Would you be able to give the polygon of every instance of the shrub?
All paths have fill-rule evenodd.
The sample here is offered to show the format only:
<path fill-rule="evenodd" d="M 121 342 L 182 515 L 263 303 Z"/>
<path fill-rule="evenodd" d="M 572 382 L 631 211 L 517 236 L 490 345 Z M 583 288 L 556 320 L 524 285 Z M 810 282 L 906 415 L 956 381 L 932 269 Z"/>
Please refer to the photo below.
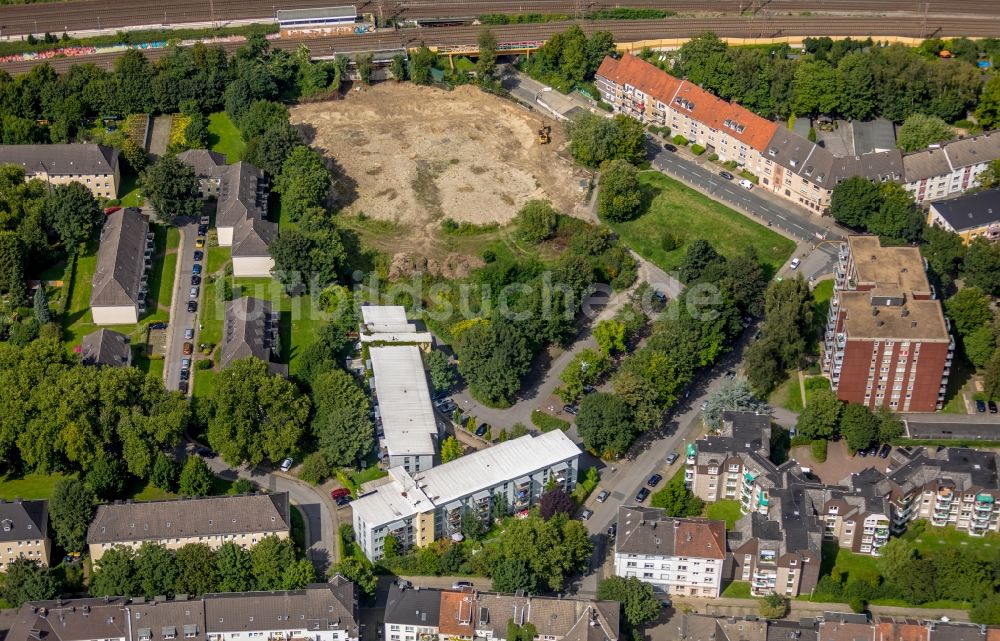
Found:
<path fill-rule="evenodd" d="M 232 484 L 232 492 L 236 494 L 247 494 L 257 492 L 257 485 L 254 481 L 244 478 L 239 478 Z"/>
<path fill-rule="evenodd" d="M 593 490 L 597 487 L 600 479 L 598 471 L 596 467 L 589 467 L 585 473 L 581 470 L 578 475 L 579 476 L 578 483 L 572 493 L 572 497 L 576 500 L 578 504 L 582 504 Z"/>
<path fill-rule="evenodd" d="M 568 431 L 570 423 L 562 419 L 555 417 L 536 409 L 532 412 L 531 419 L 533 424 L 543 432 L 548 432 L 554 430 Z"/>
<path fill-rule="evenodd" d="M 755 185 L 759 183 L 759 178 L 755 175 L 748 171 L 744 170 L 740 172 L 740 176 L 750 181 Z"/>
<path fill-rule="evenodd" d="M 680 242 L 678 238 L 669 232 L 664 231 L 661 236 L 661 247 L 664 251 L 669 252 L 675 250 L 680 246 Z"/>
<path fill-rule="evenodd" d="M 696 155 L 701 155 L 706 151 L 705 147 L 698 144 L 693 144 L 691 147 L 691 151 Z"/>
<path fill-rule="evenodd" d="M 681 146 L 685 146 L 688 144 L 688 140 L 682 135 L 677 135 L 672 138 L 672 140 L 675 144 Z"/>
<path fill-rule="evenodd" d="M 827 446 L 828 444 L 826 440 L 815 440 L 810 444 L 811 454 L 816 461 L 821 463 L 826 461 L 827 457 Z"/>
<path fill-rule="evenodd" d="M 331 472 L 325 456 L 319 452 L 314 452 L 308 456 L 304 460 L 299 474 L 299 478 L 304 481 L 313 485 L 319 484 L 326 478 L 330 476 Z"/>
<path fill-rule="evenodd" d="M 197 369 L 203 370 L 207 370 L 213 368 L 213 361 L 210 359 L 206 359 L 204 360 L 197 361 L 196 365 Z"/>
<path fill-rule="evenodd" d="M 708 156 L 708 160 L 711 162 L 717 162 L 719 158 L 718 154 L 714 153 L 713 153 Z"/>

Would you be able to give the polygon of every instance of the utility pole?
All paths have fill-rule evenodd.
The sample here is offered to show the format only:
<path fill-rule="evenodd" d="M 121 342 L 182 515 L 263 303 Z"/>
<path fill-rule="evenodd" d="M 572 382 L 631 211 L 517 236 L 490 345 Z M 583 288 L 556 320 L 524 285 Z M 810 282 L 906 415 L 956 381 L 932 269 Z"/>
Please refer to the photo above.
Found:
<path fill-rule="evenodd" d="M 213 29 L 215 26 L 214 2 L 214 0 L 209 0 L 210 6 L 210 18 L 212 25 Z"/>
<path fill-rule="evenodd" d="M 927 24 L 929 8 L 929 2 L 925 2 L 924 9 L 922 20 L 921 29 L 921 39 L 926 38 L 927 30 Z"/>

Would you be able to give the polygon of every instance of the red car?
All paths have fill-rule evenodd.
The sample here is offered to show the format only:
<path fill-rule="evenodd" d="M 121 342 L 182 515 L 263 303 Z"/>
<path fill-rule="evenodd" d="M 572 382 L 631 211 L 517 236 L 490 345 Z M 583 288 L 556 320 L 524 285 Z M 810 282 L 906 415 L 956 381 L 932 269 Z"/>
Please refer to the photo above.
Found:
<path fill-rule="evenodd" d="M 350 495 L 350 490 L 346 488 L 338 488 L 331 491 L 331 498 L 335 500 L 345 497 Z"/>
<path fill-rule="evenodd" d="M 109 207 L 106 207 L 104 210 L 105 215 L 109 215 L 122 209 L 122 207 L 118 206 L 113 206 Z"/>

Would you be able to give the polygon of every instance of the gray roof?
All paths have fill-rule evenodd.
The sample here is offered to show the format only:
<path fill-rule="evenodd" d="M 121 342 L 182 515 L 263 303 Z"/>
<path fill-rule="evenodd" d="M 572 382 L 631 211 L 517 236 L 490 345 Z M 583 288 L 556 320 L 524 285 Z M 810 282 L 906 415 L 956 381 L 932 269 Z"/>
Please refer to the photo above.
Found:
<path fill-rule="evenodd" d="M 934 210 L 956 231 L 971 229 L 987 226 L 1000 222 L 1000 188 L 969 194 L 947 200 L 935 201 L 929 206 Z"/>
<path fill-rule="evenodd" d="M 952 166 L 957 169 L 991 161 L 1000 157 L 1000 132 L 988 132 L 974 137 L 962 138 L 948 142 L 944 146 Z"/>
<path fill-rule="evenodd" d="M 83 337 L 81 344 L 81 357 L 83 365 L 125 367 L 131 365 L 131 352 L 130 337 L 107 329 L 100 329 Z"/>
<path fill-rule="evenodd" d="M 225 173 L 226 163 L 226 157 L 222 154 L 204 149 L 192 149 L 183 152 L 177 155 L 177 159 L 181 162 L 191 167 L 194 171 L 197 177 L 202 179 L 206 178 L 217 177 Z"/>
<path fill-rule="evenodd" d="M 951 171 L 951 166 L 944 150 L 939 148 L 933 148 L 909 154 L 903 156 L 905 182 L 914 182 L 934 177 L 948 175 Z"/>
<path fill-rule="evenodd" d="M 232 257 L 261 257 L 270 256 L 269 245 L 277 234 L 278 229 L 275 223 L 255 217 L 241 219 L 235 226 L 232 247 Z"/>
<path fill-rule="evenodd" d="M 836 156 L 828 150 L 797 135 L 785 128 L 778 128 L 767 147 L 764 158 L 769 158 L 783 167 L 831 191 L 840 181 L 853 176 L 862 176 L 874 182 L 882 182 L 899 179 L 903 174 L 902 154 L 897 150 L 844 157 Z"/>
<path fill-rule="evenodd" d="M 246 162 L 239 162 L 232 165 L 227 166 L 223 175 L 217 207 L 216 227 L 234 227 L 242 220 L 249 217 L 266 218 L 269 189 L 269 183 L 260 169 Z"/>
<path fill-rule="evenodd" d="M 107 215 L 102 229 L 90 302 L 91 306 L 121 306 L 138 305 L 141 299 L 139 291 L 141 280 L 145 267 L 144 253 L 147 242 L 146 236 L 149 230 L 148 219 L 136 208 L 126 208 Z"/>
<path fill-rule="evenodd" d="M 705 519 L 689 519 L 668 517 L 663 509 L 638 506 L 620 506 L 618 516 L 616 545 L 616 553 L 664 556 L 677 556 L 724 559 L 726 555 L 726 545 L 725 522 Z"/>
<path fill-rule="evenodd" d="M 437 626 L 440 615 L 440 604 L 441 600 L 440 591 L 425 589 L 414 589 L 401 586 L 398 582 L 394 582 L 390 587 L 384 611 L 384 620 L 394 624 L 420 626 Z"/>
<path fill-rule="evenodd" d="M 277 18 L 279 22 L 294 20 L 298 20 L 319 19 L 333 17 L 356 17 L 357 13 L 354 6 L 339 6 L 335 7 L 308 9 L 277 10 Z"/>
<path fill-rule="evenodd" d="M 47 500 L 23 500 L 18 498 L 10 502 L 0 499 L 0 542 L 47 538 Z"/>
<path fill-rule="evenodd" d="M 0 164 L 11 164 L 21 166 L 27 175 L 44 172 L 52 176 L 79 175 L 93 175 L 114 174 L 118 165 L 118 150 L 101 145 L 91 144 L 43 144 L 41 145 L 0 145 Z"/>
<path fill-rule="evenodd" d="M 896 145 L 895 129 L 892 122 L 883 118 L 877 118 L 869 121 L 851 121 L 851 128 L 854 155 L 862 155 L 880 151 L 886 151 L 894 149 Z"/>
<path fill-rule="evenodd" d="M 206 627 L 208 633 L 247 631 L 265 631 L 285 629 L 328 630 L 346 630 L 349 638 L 357 638 L 359 630 L 353 584 L 337 574 L 328 584 L 312 584 L 301 590 L 273 592 L 209 594 L 204 596 Z"/>
<path fill-rule="evenodd" d="M 250 297 L 241 297 L 228 303 L 225 310 L 224 331 L 220 362 L 223 369 L 228 367 L 232 361 L 252 356 L 266 362 L 271 361 L 271 347 L 278 330 L 278 324 L 270 302 Z"/>
<path fill-rule="evenodd" d="M 99 506 L 88 531 L 87 540 L 88 544 L 154 540 L 183 537 L 280 532 L 288 532 L 290 528 L 290 509 L 287 493 L 274 493 L 125 503 L 106 504 Z"/>

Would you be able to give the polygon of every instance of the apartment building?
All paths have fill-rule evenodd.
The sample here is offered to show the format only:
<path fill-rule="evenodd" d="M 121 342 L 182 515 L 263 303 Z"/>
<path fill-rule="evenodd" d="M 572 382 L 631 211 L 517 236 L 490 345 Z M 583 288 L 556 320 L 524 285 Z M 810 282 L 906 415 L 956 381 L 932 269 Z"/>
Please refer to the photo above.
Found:
<path fill-rule="evenodd" d="M 274 361 L 280 355 L 276 353 L 279 337 L 279 313 L 274 312 L 270 302 L 251 297 L 242 297 L 226 303 L 220 362 L 222 369 L 228 368 L 233 361 L 249 357 L 254 357 L 267 363 L 270 374 L 288 377 L 288 366 Z"/>
<path fill-rule="evenodd" d="M 825 500 L 822 507 L 821 517 L 824 523 L 824 539 L 837 541 L 839 547 L 857 553 L 878 556 L 881 548 L 887 543 L 890 531 L 891 508 L 888 500 L 878 494 L 873 483 L 878 472 L 871 467 L 853 476 L 848 482 L 839 483 L 846 488 L 832 487 L 825 488 Z"/>
<path fill-rule="evenodd" d="M 552 641 L 616 641 L 619 637 L 620 607 L 617 602 L 568 597 L 541 597 L 522 594 L 505 594 L 467 589 L 459 591 L 414 586 L 402 580 L 390 585 L 384 613 L 384 640 L 389 641 L 445 641 L 456 638 L 491 639 L 495 641 L 506 641 L 509 621 L 518 626 L 531 624 L 536 632 L 536 638 Z"/>
<path fill-rule="evenodd" d="M 623 577 L 636 577 L 652 585 L 655 590 L 671 595 L 703 597 L 716 597 L 720 596 L 724 562 L 727 558 L 726 522 L 703 519 L 688 519 L 668 517 L 663 509 L 637 506 L 621 506 L 619 510 L 615 543 L 615 575 Z"/>
<path fill-rule="evenodd" d="M 962 238 L 963 242 L 967 245 L 973 240 L 980 237 L 993 241 L 1000 239 L 1000 188 L 996 188 L 945 200 L 930 203 L 927 219 L 927 225 L 937 226 L 957 234 Z"/>
<path fill-rule="evenodd" d="M 0 164 L 9 164 L 21 167 L 24 171 L 26 179 L 39 179 L 53 186 L 77 181 L 86 186 L 96 198 L 113 199 L 117 197 L 120 178 L 119 151 L 113 148 L 95 144 L 40 144 L 36 145 L 0 145 Z"/>
<path fill-rule="evenodd" d="M 100 505 L 88 529 L 87 540 L 91 560 L 96 564 L 107 549 L 120 545 L 137 548 L 144 542 L 158 543 L 170 549 L 177 549 L 189 543 L 203 543 L 215 550 L 228 541 L 249 549 L 267 535 L 286 539 L 290 534 L 290 507 L 288 493 L 283 493 L 257 494 L 135 502 L 129 501 Z"/>
<path fill-rule="evenodd" d="M 400 466 L 389 468 L 389 475 L 370 491 L 352 504 L 355 537 L 368 558 L 374 561 L 382 559 L 385 537 L 391 535 L 405 548 L 426 545 L 438 539 L 460 534 L 463 515 L 472 512 L 489 524 L 495 512 L 501 510 L 526 515 L 550 483 L 569 492 L 575 487 L 580 449 L 562 432 L 557 430 L 536 436 L 529 435 L 502 443 L 432 468 L 413 473 Z"/>
<path fill-rule="evenodd" d="M 384 345 L 368 347 L 368 359 L 371 375 L 368 380 L 373 395 L 377 434 L 383 461 L 389 468 L 401 467 L 408 473 L 414 474 L 431 469 L 436 463 L 441 430 L 433 410 L 429 388 L 420 349 L 413 345 Z"/>
<path fill-rule="evenodd" d="M 938 145 L 932 145 L 927 149 L 903 156 L 905 180 L 903 184 L 918 203 L 945 198 L 965 191 L 975 186 L 978 175 L 985 170 L 991 161 L 1000 157 L 1000 132 L 988 132 L 977 136 L 965 137 Z"/>
<path fill-rule="evenodd" d="M 137 323 L 141 314 L 145 313 L 149 285 L 147 273 L 152 264 L 152 256 L 154 249 L 154 234 L 150 232 L 148 218 L 137 208 L 124 208 L 107 215 L 102 228 L 91 292 L 90 305 L 94 323 L 98 325 L 128 325 Z"/>
<path fill-rule="evenodd" d="M 881 407 L 900 412 L 931 412 L 942 407 L 955 345 L 941 305 L 926 277 L 926 264 L 917 247 L 882 247 L 877 236 L 852 235 L 841 246 L 825 336 L 822 365 L 831 380 L 831 387 L 842 401 L 866 404 L 871 409 Z"/>
<path fill-rule="evenodd" d="M 191 167 L 199 180 L 200 191 L 203 198 L 218 198 L 221 189 L 222 179 L 227 163 L 225 155 L 205 149 L 189 149 L 177 155 L 178 161 Z"/>
<path fill-rule="evenodd" d="M 0 572 L 4 572 L 12 561 L 22 557 L 37 561 L 44 566 L 49 566 L 52 542 L 48 535 L 48 525 L 47 500 L 25 500 L 17 498 L 12 501 L 0 500 Z"/>
<path fill-rule="evenodd" d="M 357 597 L 352 583 L 337 574 L 327 583 L 312 584 L 301 590 L 212 594 L 190 599 L 182 595 L 169 599 L 158 597 L 154 599 L 115 597 L 26 602 L 16 613 L 6 637 L 7 641 L 169 641 L 183 639 L 190 641 L 247 641 L 251 639 L 329 641 L 358 641 L 360 635 Z"/>

